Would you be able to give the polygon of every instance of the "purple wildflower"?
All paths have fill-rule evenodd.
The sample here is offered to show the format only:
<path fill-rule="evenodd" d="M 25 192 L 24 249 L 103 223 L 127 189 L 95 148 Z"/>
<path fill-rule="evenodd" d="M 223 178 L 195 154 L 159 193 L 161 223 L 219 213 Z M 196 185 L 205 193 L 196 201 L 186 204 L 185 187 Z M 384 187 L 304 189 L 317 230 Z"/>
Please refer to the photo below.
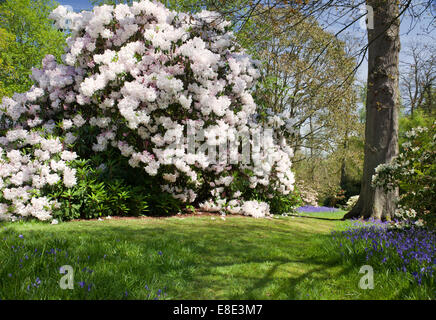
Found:
<path fill-rule="evenodd" d="M 344 252 L 348 255 L 358 254 L 359 249 L 366 253 L 366 260 L 375 263 L 385 263 L 389 260 L 388 267 L 398 271 L 411 274 L 420 286 L 425 279 L 431 279 L 433 275 L 436 256 L 436 232 L 414 226 L 407 229 L 393 229 L 389 227 L 389 223 L 373 220 L 368 223 L 356 222 L 352 223 L 351 228 L 342 232 L 333 232 L 334 241 L 341 247 L 343 241 L 349 244 L 350 252 Z M 341 251 L 341 256 L 345 253 Z"/>
<path fill-rule="evenodd" d="M 298 212 L 335 212 L 339 210 L 337 208 L 327 207 L 322 206 L 318 207 L 306 205 L 307 206 L 302 206 L 298 208 L 297 209 Z"/>

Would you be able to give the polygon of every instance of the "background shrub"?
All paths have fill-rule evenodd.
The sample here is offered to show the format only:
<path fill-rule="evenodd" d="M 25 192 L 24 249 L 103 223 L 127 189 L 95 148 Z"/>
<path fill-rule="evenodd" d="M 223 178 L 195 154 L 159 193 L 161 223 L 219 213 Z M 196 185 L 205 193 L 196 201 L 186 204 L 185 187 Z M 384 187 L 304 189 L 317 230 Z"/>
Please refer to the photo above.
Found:
<path fill-rule="evenodd" d="M 398 187 L 400 192 L 400 198 L 398 202 L 400 209 L 397 213 L 399 218 L 408 219 L 421 219 L 431 226 L 435 226 L 436 222 L 436 122 L 427 127 L 416 127 L 406 133 L 405 136 L 406 141 L 402 142 L 400 153 L 391 163 L 380 165 L 376 168 L 376 173 L 373 177 L 373 185 L 381 187 L 390 190 Z"/>

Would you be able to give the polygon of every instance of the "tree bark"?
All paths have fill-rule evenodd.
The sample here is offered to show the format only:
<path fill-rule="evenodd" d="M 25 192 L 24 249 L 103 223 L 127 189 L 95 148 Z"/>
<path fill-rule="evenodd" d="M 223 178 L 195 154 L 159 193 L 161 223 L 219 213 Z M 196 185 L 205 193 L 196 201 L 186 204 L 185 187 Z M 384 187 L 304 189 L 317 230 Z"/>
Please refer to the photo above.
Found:
<path fill-rule="evenodd" d="M 372 6 L 374 15 L 374 29 L 368 31 L 368 73 L 366 107 L 365 142 L 364 155 L 364 165 L 360 197 L 354 208 L 344 216 L 344 219 L 360 217 L 365 218 L 374 218 L 384 220 L 390 220 L 393 216 L 395 209 L 395 201 L 398 195 L 398 189 L 387 193 L 382 188 L 373 188 L 371 184 L 375 168 L 380 164 L 387 163 L 398 154 L 399 73 L 398 69 L 400 45 L 399 30 L 400 21 L 397 17 L 399 13 L 399 7 L 396 0 L 367 0 L 367 4 Z"/>

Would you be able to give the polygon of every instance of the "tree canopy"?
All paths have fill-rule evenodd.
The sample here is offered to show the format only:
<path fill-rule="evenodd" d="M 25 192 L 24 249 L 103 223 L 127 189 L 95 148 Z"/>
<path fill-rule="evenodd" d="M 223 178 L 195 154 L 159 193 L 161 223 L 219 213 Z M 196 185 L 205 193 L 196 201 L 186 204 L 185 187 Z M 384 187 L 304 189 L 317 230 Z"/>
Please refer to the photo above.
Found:
<path fill-rule="evenodd" d="M 29 89 L 32 83 L 29 77 L 32 67 L 40 67 L 42 59 L 46 54 L 53 54 L 59 61 L 63 51 L 66 35 L 53 27 L 53 22 L 48 19 L 50 12 L 59 5 L 52 0 L 7 0 L 0 3 L 0 97 L 6 95 L 10 96 L 16 92 L 23 92 Z"/>

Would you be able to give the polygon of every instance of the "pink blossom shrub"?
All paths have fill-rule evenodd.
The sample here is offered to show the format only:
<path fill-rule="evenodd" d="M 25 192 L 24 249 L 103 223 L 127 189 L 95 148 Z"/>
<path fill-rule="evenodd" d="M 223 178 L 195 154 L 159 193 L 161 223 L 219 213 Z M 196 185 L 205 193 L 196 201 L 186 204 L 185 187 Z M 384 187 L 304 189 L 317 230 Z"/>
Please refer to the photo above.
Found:
<path fill-rule="evenodd" d="M 250 92 L 260 74 L 255 63 L 237 44 L 227 22 L 222 20 L 218 14 L 206 10 L 194 15 L 171 11 L 161 4 L 144 0 L 131 5 L 103 6 L 79 13 L 69 12 L 60 5 L 51 15 L 57 27 L 71 30 L 62 64 L 58 64 L 52 55 L 45 56 L 41 69 L 34 69 L 32 75 L 35 85 L 27 92 L 3 99 L 0 114 L 5 134 L 1 139 L 0 178 L 1 202 L 0 213 L 3 217 L 32 216 L 42 220 L 49 219 L 52 206 L 56 206 L 56 199 L 48 199 L 43 186 L 63 183 L 66 188 L 75 185 L 75 173 L 70 164 L 78 155 L 82 158 L 90 155 L 79 151 L 86 147 L 96 154 L 116 149 L 130 166 L 142 170 L 158 181 L 162 192 L 168 193 L 183 203 L 196 205 L 235 212 L 253 211 L 256 217 L 269 215 L 268 204 L 250 202 L 244 205 L 249 189 L 268 198 L 293 192 L 294 178 L 291 167 L 292 150 L 283 143 L 270 142 L 265 153 L 252 153 L 249 163 L 242 162 L 240 154 L 232 155 L 230 150 L 219 154 L 218 162 L 211 161 L 208 150 L 189 152 L 189 138 L 197 132 L 203 132 L 209 150 L 238 139 L 237 133 L 245 132 L 251 135 L 262 130 L 262 124 L 256 121 L 256 105 Z M 231 156 L 236 157 L 232 163 L 228 161 Z"/>

